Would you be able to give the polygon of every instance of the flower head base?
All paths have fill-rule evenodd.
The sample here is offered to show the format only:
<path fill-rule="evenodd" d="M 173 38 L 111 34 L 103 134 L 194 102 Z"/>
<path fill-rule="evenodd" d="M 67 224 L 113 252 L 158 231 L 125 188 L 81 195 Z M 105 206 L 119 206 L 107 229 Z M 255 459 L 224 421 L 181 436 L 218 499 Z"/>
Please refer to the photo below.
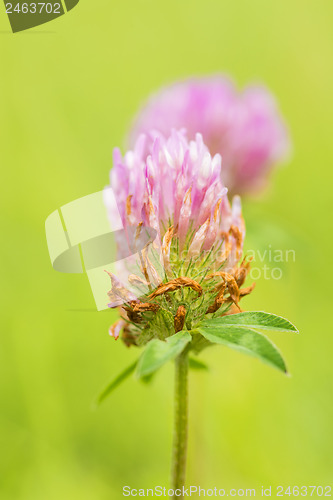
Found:
<path fill-rule="evenodd" d="M 168 136 L 172 128 L 186 128 L 189 138 L 194 139 L 196 133 L 200 132 L 211 153 L 218 153 L 222 155 L 223 161 L 222 179 L 232 193 L 243 194 L 260 189 L 266 182 L 267 176 L 275 164 L 283 162 L 286 158 L 290 145 L 286 127 L 278 111 L 275 99 L 264 86 L 249 86 L 240 94 L 228 78 L 221 76 L 216 77 L 192 79 L 177 83 L 163 89 L 152 97 L 136 118 L 130 136 L 130 144 L 133 145 L 140 133 L 149 133 L 154 137 L 156 130 Z"/>
<path fill-rule="evenodd" d="M 109 331 L 117 339 L 122 326 L 125 343 L 141 345 L 154 337 L 164 338 L 184 328 L 194 328 L 206 314 L 224 314 L 233 306 L 239 311 L 239 299 L 250 292 L 250 288 L 241 290 L 250 264 L 244 260 L 240 265 L 245 231 L 239 196 L 235 197 L 230 205 L 225 188 L 221 180 L 221 158 L 218 154 L 212 157 L 199 133 L 193 141 L 188 142 L 184 133 L 173 131 L 168 139 L 158 133 L 152 143 L 144 136 L 140 136 L 133 151 L 128 151 L 123 158 L 117 149 L 114 153 L 114 165 L 110 179 L 124 227 L 124 232 L 118 243 L 120 263 L 116 278 L 111 274 L 112 288 L 109 293 L 110 307 L 122 306 L 122 320 Z M 156 237 L 144 245 L 136 244 L 147 228 L 155 230 Z M 104 199 L 109 210 L 109 218 L 112 223 L 114 205 L 109 202 L 107 189 Z M 138 250 L 128 260 L 128 247 Z"/>

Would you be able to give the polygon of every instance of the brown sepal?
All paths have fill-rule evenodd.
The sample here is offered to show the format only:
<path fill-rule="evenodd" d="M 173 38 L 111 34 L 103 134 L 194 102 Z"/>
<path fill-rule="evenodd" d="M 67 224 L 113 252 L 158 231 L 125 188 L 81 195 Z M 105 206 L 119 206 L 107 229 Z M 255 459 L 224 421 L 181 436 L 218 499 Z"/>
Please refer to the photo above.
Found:
<path fill-rule="evenodd" d="M 233 274 L 238 286 L 241 287 L 244 283 L 248 273 L 250 269 L 251 261 L 253 260 L 252 256 L 249 260 L 246 260 L 246 256 L 241 263 L 239 268 L 237 268 Z"/>
<path fill-rule="evenodd" d="M 185 322 L 186 310 L 184 306 L 182 305 L 180 305 L 177 310 L 177 312 L 174 318 L 174 325 L 175 331 L 176 333 L 182 330 Z"/>
<path fill-rule="evenodd" d="M 231 274 L 221 271 L 217 272 L 215 272 L 207 276 L 206 279 L 209 279 L 213 277 L 221 277 L 227 285 L 230 296 L 233 302 L 238 306 L 239 298 L 240 298 L 239 289 L 237 283 L 235 279 Z"/>
<path fill-rule="evenodd" d="M 221 306 L 224 302 L 225 301 L 224 297 L 224 293 L 226 289 L 227 285 L 226 283 L 222 283 L 222 285 L 219 289 L 219 292 L 215 299 L 214 303 L 207 309 L 206 313 L 215 313 Z"/>
<path fill-rule="evenodd" d="M 199 283 L 189 278 L 185 277 L 179 277 L 165 283 L 160 284 L 156 289 L 148 298 L 153 299 L 158 296 L 164 294 L 168 292 L 172 292 L 180 288 L 185 287 L 191 287 L 194 291 L 198 292 L 198 296 L 202 296 L 202 288 Z"/>

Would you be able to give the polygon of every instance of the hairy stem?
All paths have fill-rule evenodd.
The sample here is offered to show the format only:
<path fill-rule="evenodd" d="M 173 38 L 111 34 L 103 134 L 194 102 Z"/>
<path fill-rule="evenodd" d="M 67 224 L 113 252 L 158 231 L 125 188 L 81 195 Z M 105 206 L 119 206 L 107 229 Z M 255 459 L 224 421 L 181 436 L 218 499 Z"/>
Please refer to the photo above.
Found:
<path fill-rule="evenodd" d="M 186 467 L 187 445 L 188 421 L 188 357 L 187 348 L 175 359 L 175 382 L 174 405 L 174 428 L 173 441 L 172 464 L 172 486 L 173 490 L 182 489 L 185 484 Z M 175 499 L 183 498 L 183 494 L 174 497 Z"/>

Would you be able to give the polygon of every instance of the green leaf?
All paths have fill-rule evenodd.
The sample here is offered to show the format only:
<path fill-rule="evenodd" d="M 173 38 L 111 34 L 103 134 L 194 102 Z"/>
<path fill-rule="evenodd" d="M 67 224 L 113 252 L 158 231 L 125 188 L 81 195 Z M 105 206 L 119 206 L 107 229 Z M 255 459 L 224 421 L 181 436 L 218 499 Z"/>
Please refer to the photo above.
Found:
<path fill-rule="evenodd" d="M 199 360 L 194 358 L 189 358 L 189 367 L 190 369 L 199 370 L 204 370 L 208 371 L 209 369 L 209 368 L 206 364 Z"/>
<path fill-rule="evenodd" d="M 143 377 L 140 379 L 143 383 L 147 385 L 152 383 L 152 382 L 154 378 L 155 373 L 151 373 L 150 375 Z"/>
<path fill-rule="evenodd" d="M 221 344 L 236 350 L 260 359 L 262 361 L 286 373 L 287 373 L 287 369 L 281 354 L 275 345 L 266 337 L 262 334 L 245 327 L 233 326 L 219 326 L 213 323 L 209 325 L 209 320 L 202 323 L 197 329 L 206 339 L 213 343 Z"/>
<path fill-rule="evenodd" d="M 265 329 L 273 331 L 286 332 L 293 332 L 298 333 L 297 328 L 290 322 L 286 319 L 276 315 L 260 311 L 255 311 L 253 312 L 244 312 L 220 317 L 216 317 L 203 321 L 202 325 L 214 323 L 217 326 L 224 326 L 231 325 L 243 327 L 244 326 L 257 329 Z"/>
<path fill-rule="evenodd" d="M 141 347 L 142 346 L 146 345 L 149 341 L 157 336 L 161 339 L 165 340 L 164 339 L 175 333 L 174 326 L 174 318 L 171 312 L 165 309 L 161 308 L 156 312 L 152 313 L 152 316 L 147 327 L 143 329 L 137 340 L 137 345 Z"/>
<path fill-rule="evenodd" d="M 138 378 L 146 377 L 157 370 L 168 361 L 173 359 L 181 353 L 192 338 L 188 331 L 182 331 L 167 338 L 165 342 L 158 339 L 154 339 L 150 341 L 139 359 L 136 374 Z"/>
<path fill-rule="evenodd" d="M 109 383 L 96 399 L 94 406 L 97 406 L 105 400 L 111 393 L 112 392 L 133 373 L 137 365 L 138 361 L 137 359 L 134 363 L 129 366 L 123 371 L 115 378 Z"/>

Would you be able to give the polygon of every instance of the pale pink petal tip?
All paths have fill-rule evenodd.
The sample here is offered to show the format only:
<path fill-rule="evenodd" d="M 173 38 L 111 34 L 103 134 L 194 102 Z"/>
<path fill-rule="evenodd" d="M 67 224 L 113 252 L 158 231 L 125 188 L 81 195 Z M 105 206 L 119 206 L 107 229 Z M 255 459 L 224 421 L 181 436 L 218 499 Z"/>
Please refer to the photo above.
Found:
<path fill-rule="evenodd" d="M 117 322 L 110 326 L 109 331 L 109 335 L 115 339 L 116 340 L 118 339 L 121 331 L 125 323 L 124 321 L 120 319 Z"/>

